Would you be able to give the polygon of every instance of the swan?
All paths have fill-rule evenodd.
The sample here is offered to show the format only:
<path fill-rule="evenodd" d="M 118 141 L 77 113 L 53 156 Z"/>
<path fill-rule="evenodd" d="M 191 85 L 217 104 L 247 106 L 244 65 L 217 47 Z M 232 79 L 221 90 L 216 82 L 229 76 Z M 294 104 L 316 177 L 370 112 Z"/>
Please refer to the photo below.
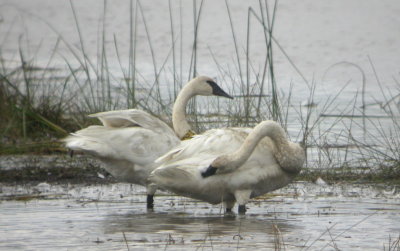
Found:
<path fill-rule="evenodd" d="M 147 179 L 152 170 L 157 166 L 153 161 L 174 147 L 180 144 L 181 139 L 187 138 L 193 135 L 194 133 L 186 119 L 186 113 L 185 109 L 188 102 L 195 95 L 211 96 L 212 95 L 232 98 L 214 82 L 211 78 L 204 76 L 199 76 L 188 82 L 181 90 L 176 99 L 173 109 L 172 121 L 174 131 L 165 123 L 159 119 L 143 111 L 135 109 L 108 111 L 89 115 L 100 120 L 103 125 L 93 125 L 71 134 L 63 140 L 67 148 L 84 152 L 97 158 L 105 164 L 104 168 L 119 181 L 141 185 L 147 187 L 147 208 L 153 208 L 154 204 L 153 198 L 156 188 L 148 186 Z"/>
<path fill-rule="evenodd" d="M 214 204 L 224 203 L 227 212 L 230 212 L 236 201 L 239 205 L 238 212 L 243 215 L 246 210 L 245 204 L 252 198 L 280 188 L 290 183 L 300 171 L 305 161 L 305 153 L 300 144 L 288 141 L 284 130 L 279 124 L 273 121 L 268 120 L 260 123 L 253 129 L 249 128 L 231 128 L 210 130 L 201 135 L 194 136 L 191 140 L 184 142 L 155 161 L 161 165 L 149 175 L 150 183 L 159 188 L 169 190 L 179 195 L 201 200 Z"/>

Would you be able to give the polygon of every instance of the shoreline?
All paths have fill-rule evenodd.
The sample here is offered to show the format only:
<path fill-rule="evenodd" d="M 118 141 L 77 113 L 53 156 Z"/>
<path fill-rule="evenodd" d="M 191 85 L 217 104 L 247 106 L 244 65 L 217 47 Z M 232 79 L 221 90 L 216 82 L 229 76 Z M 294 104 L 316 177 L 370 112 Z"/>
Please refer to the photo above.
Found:
<path fill-rule="evenodd" d="M 31 183 L 34 184 L 44 182 L 52 183 L 95 184 L 101 184 L 118 183 L 118 181 L 102 168 L 102 163 L 91 156 L 75 153 L 72 157 L 65 153 L 54 153 L 52 154 L 26 154 L 0 155 L 0 183 L 9 184 Z M 304 181 L 316 183 L 320 182 L 321 180 L 327 184 L 346 183 L 383 184 L 396 186 L 400 185 L 400 178 L 396 168 L 391 169 L 394 171 L 388 172 L 385 168 L 383 171 L 363 170 L 348 167 L 346 168 L 324 169 L 304 168 L 301 172 L 295 179 L 295 181 Z"/>

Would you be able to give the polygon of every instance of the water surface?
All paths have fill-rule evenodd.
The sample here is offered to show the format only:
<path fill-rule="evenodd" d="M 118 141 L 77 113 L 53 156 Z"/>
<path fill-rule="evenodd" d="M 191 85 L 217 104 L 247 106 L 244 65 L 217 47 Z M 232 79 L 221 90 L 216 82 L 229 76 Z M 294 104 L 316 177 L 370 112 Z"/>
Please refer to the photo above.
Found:
<path fill-rule="evenodd" d="M 332 250 L 335 245 L 341 250 L 381 250 L 400 236 L 400 196 L 398 188 L 381 187 L 366 185 L 347 185 L 321 186 L 309 183 L 298 182 L 262 198 L 257 199 L 248 204 L 248 211 L 245 216 L 231 215 L 224 215 L 219 205 L 214 206 L 201 202 L 164 193 L 160 193 L 155 199 L 155 211 L 147 211 L 145 207 L 145 193 L 141 187 L 124 184 L 94 185 L 51 185 L 44 183 L 34 186 L 2 186 L 0 206 L 0 250 L 53 250 L 57 248 L 61 250 L 129 250 L 151 250 L 155 249 L 184 250 L 216 250 L 249 249 L 270 250 L 276 247 L 288 250 Z"/>

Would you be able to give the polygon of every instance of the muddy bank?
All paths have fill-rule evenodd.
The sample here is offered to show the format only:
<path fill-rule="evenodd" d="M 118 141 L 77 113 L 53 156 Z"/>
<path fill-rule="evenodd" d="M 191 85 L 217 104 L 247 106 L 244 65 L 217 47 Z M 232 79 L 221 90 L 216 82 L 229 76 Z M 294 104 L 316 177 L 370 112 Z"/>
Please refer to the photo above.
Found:
<path fill-rule="evenodd" d="M 86 155 L 75 153 L 72 157 L 68 154 L 29 154 L 7 155 L 0 155 L 0 183 L 28 183 L 37 184 L 41 182 L 58 183 L 106 184 L 119 182 L 102 168 L 102 163 L 96 159 Z M 338 169 L 331 170 L 325 169 L 310 169 L 304 168 L 300 174 L 296 179 L 298 181 L 306 181 L 314 183 L 318 183 L 321 179 L 329 184 L 341 183 L 374 184 L 381 184 L 387 186 L 400 186 L 400 169 L 397 165 L 392 167 L 381 167 L 368 170 L 364 168 L 361 169 L 356 167 L 352 168 Z"/>
<path fill-rule="evenodd" d="M 116 180 L 103 169 L 102 170 L 100 162 L 88 156 L 76 154 L 72 157 L 66 154 L 52 154 L 48 155 L 4 155 L 0 156 L 0 182 L 3 183 L 34 183 L 33 184 L 42 182 L 61 183 L 74 183 L 103 184 L 116 182 Z"/>

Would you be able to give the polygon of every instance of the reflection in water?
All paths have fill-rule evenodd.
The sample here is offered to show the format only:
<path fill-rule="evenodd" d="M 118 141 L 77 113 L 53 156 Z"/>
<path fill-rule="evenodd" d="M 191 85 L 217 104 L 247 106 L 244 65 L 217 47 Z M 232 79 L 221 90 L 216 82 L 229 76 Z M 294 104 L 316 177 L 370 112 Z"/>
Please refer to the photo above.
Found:
<path fill-rule="evenodd" d="M 74 187 L 51 185 L 50 191 L 41 193 L 42 197 L 26 200 L 11 200 L 8 196 L 13 194 L 21 196 L 35 194 L 36 186 L 0 186 L 0 250 L 99 250 L 129 250 L 152 250 L 234 250 L 238 248 L 245 250 L 275 250 L 277 239 L 282 243 L 281 250 L 320 250 L 333 244 L 332 238 L 338 247 L 344 250 L 381 250 L 388 247 L 389 237 L 395 242 L 399 235 L 400 208 L 398 191 L 375 186 L 354 184 L 325 186 L 302 182 L 296 182 L 275 193 L 275 200 L 251 201 L 249 213 L 244 216 L 234 215 L 220 215 L 217 207 L 172 196 L 158 196 L 156 211 L 147 213 L 143 201 L 144 187 L 139 187 L 132 190 L 128 184 L 115 184 L 95 186 L 78 185 Z M 116 199 L 116 192 L 123 195 Z"/>
<path fill-rule="evenodd" d="M 108 215 L 104 223 L 106 233 L 126 232 L 147 233 L 151 233 L 171 231 L 177 233 L 211 233 L 215 235 L 227 235 L 241 233 L 259 233 L 274 234 L 276 227 L 282 232 L 286 232 L 296 227 L 293 225 L 289 224 L 288 220 L 278 219 L 274 219 L 270 216 L 257 217 L 251 216 L 223 215 L 215 215 L 194 216 L 190 214 L 178 213 L 153 213 L 137 214 L 130 213 L 122 215 Z"/>

